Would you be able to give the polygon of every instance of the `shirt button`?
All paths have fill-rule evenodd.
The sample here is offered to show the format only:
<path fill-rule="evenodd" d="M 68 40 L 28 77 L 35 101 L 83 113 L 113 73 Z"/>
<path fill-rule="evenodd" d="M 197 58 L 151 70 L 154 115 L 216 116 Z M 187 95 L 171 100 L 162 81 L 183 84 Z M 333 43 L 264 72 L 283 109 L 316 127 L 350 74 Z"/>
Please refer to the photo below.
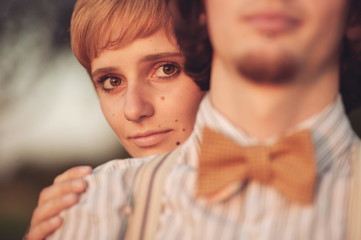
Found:
<path fill-rule="evenodd" d="M 126 205 L 120 207 L 119 210 L 125 214 L 125 215 L 130 216 L 132 213 L 132 209 L 130 205 L 126 204 Z"/>

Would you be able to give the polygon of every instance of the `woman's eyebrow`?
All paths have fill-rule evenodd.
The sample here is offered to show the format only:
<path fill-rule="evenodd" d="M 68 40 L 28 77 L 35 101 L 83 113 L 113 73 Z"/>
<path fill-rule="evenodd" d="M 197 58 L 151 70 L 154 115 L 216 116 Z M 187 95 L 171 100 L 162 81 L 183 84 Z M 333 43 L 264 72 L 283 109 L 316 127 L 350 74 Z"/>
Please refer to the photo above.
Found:
<path fill-rule="evenodd" d="M 138 61 L 141 62 L 145 62 L 152 61 L 168 57 L 182 57 L 183 55 L 179 52 L 162 52 L 164 53 L 150 54 L 145 56 Z"/>
<path fill-rule="evenodd" d="M 117 70 L 117 68 L 113 67 L 106 67 L 102 68 L 99 68 L 94 70 L 91 74 L 92 79 L 94 79 L 96 76 L 101 75 L 108 74 L 109 72 L 113 72 Z"/>

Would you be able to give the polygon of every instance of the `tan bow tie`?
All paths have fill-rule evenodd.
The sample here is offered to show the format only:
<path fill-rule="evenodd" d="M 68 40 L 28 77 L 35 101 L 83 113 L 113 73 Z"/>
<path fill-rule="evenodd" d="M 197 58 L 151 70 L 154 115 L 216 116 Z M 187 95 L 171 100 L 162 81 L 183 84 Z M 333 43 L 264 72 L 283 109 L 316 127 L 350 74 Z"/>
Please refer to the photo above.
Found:
<path fill-rule="evenodd" d="M 315 182 L 316 178 L 316 169 L 313 146 L 310 133 L 307 131 L 301 131 L 289 136 L 270 146 L 257 146 L 243 147 L 238 145 L 231 140 L 220 134 L 206 127 L 203 131 L 203 139 L 201 143 L 196 190 L 196 196 L 203 197 L 211 196 L 218 192 L 232 183 L 249 180 L 254 180 L 273 187 L 293 201 L 300 204 L 309 204 L 312 202 Z"/>

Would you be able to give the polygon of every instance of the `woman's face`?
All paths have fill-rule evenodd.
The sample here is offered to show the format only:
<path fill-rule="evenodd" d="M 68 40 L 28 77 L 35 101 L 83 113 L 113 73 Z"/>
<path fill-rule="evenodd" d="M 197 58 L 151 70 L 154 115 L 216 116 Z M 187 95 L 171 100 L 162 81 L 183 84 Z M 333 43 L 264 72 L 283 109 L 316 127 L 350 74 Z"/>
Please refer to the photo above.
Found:
<path fill-rule="evenodd" d="M 125 148 L 134 157 L 141 157 L 170 151 L 186 140 L 192 131 L 199 104 L 204 94 L 193 81 L 183 71 L 183 64 L 184 60 L 174 39 L 170 39 L 162 30 L 149 37 L 136 40 L 130 44 L 117 50 L 107 49 L 91 62 L 92 76 L 104 115 Z"/>

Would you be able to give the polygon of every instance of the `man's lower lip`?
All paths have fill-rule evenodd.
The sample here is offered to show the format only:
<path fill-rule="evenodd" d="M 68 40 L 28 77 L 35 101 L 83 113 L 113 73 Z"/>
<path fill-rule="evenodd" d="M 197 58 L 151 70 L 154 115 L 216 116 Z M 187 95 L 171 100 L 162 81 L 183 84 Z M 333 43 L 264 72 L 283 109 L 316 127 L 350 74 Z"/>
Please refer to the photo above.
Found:
<path fill-rule="evenodd" d="M 142 148 L 146 147 L 150 147 L 155 145 L 162 141 L 170 131 L 164 131 L 166 132 L 161 132 L 157 133 L 142 137 L 137 137 L 132 139 L 132 140 L 138 147 L 142 147 Z"/>

